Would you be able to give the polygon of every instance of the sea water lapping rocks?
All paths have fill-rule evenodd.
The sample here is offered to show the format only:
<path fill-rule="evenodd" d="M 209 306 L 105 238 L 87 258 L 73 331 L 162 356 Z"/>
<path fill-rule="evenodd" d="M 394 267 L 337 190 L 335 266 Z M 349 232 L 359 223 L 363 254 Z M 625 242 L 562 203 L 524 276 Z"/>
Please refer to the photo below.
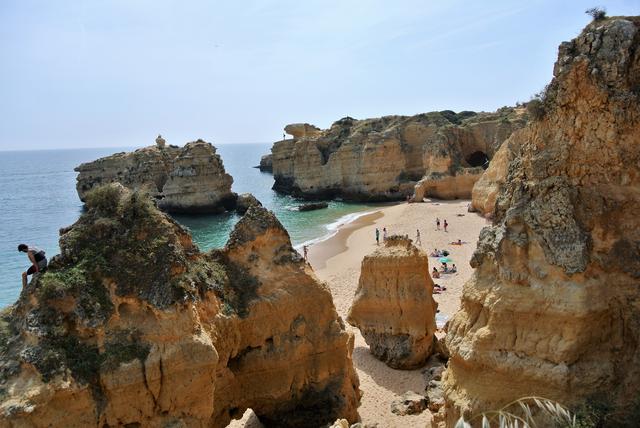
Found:
<path fill-rule="evenodd" d="M 427 196 L 445 199 L 470 198 L 472 188 L 503 141 L 527 122 L 528 116 L 524 108 L 504 107 L 493 113 L 440 111 L 410 116 L 388 116 L 372 119 L 358 120 L 348 117 L 336 121 L 329 129 L 323 130 L 308 124 L 289 124 L 284 130 L 294 137 L 273 143 L 270 161 L 277 191 L 308 199 L 322 199 L 338 197 L 351 200 L 377 201 L 398 200 L 411 196 L 418 202 Z"/>
<path fill-rule="evenodd" d="M 21 290 L 20 274 L 30 266 L 26 256 L 16 251 L 17 244 L 23 242 L 35 245 L 45 250 L 49 256 L 60 252 L 57 239 L 59 227 L 74 223 L 82 211 L 82 204 L 75 188 L 77 182 L 74 167 L 82 163 L 91 163 L 94 158 L 107 157 L 116 151 L 125 152 L 134 152 L 134 148 L 111 149 L 110 148 L 17 152 L 0 152 L 0 188 L 5 189 L 0 195 L 3 208 L 0 214 L 0 269 L 3 274 L 0 278 L 0 307 L 7 306 L 16 300 Z M 278 194 L 272 190 L 273 178 L 271 174 L 263 173 L 253 167 L 270 145 L 264 144 L 217 144 L 217 154 L 223 159 L 226 172 L 233 176 L 232 192 L 240 194 L 250 191 L 268 209 L 273 211 L 289 232 L 295 246 L 333 233 L 333 222 L 342 223 L 349 220 L 349 214 L 372 210 L 370 205 L 330 200 L 328 209 L 308 212 L 299 212 L 295 210 L 300 203 L 290 196 Z M 223 247 L 240 216 L 233 211 L 220 214 L 191 215 L 171 213 L 183 226 L 187 226 L 197 245 L 204 250 Z M 43 192 L 42 182 L 47 184 L 47 191 Z M 20 187 L 20 192 L 10 191 Z M 164 149 L 172 149 L 168 143 Z"/>
<path fill-rule="evenodd" d="M 234 179 L 225 170 L 221 157 L 217 154 L 214 146 L 202 140 L 191 142 L 182 147 L 167 145 L 159 135 L 155 145 L 127 153 L 123 152 L 80 165 L 75 170 L 79 172 L 77 180 L 77 189 L 80 199 L 84 201 L 87 192 L 99 185 L 116 182 L 135 190 L 145 190 L 158 200 L 158 206 L 165 211 L 177 213 L 219 213 L 235 208 L 237 195 L 230 190 Z"/>
<path fill-rule="evenodd" d="M 615 17 L 594 20 L 573 41 L 561 43 L 552 81 L 540 98 L 528 106 L 535 109 L 536 119 L 518 134 L 519 148 L 507 156 L 496 181 L 490 201 L 476 201 L 494 213 L 494 225 L 483 230 L 472 263 L 475 273 L 464 289 L 461 309 L 449 322 L 446 342 L 451 356 L 443 380 L 448 426 L 453 426 L 461 413 L 467 417 L 499 408 L 518 398 L 537 395 L 565 404 L 601 426 L 637 426 L 640 403 L 640 224 L 640 17 Z"/>
<path fill-rule="evenodd" d="M 353 339 L 336 313 L 330 294 L 292 247 L 287 232 L 272 213 L 259 206 L 251 206 L 234 229 L 224 249 L 205 253 L 198 251 L 189 234 L 172 219 L 158 211 L 147 197 L 117 184 L 109 184 L 86 195 L 87 210 L 74 225 L 61 231 L 61 254 L 52 259 L 48 272 L 38 275 L 22 293 L 16 304 L 2 312 L 0 323 L 0 426 L 111 426 L 120 425 L 163 426 L 170 425 L 223 427 L 250 407 L 268 426 L 322 426 L 340 417 L 355 423 L 360 393 L 351 358 Z"/>

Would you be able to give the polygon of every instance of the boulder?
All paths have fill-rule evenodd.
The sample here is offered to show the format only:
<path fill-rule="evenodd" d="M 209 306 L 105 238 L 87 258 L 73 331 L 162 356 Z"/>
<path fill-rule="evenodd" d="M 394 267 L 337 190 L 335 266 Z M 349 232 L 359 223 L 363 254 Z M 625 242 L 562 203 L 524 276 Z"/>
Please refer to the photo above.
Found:
<path fill-rule="evenodd" d="M 284 129 L 287 134 L 292 135 L 294 139 L 298 139 L 306 137 L 310 137 L 312 138 L 321 134 L 321 130 L 315 126 L 307 123 L 296 123 L 287 125 Z"/>
<path fill-rule="evenodd" d="M 328 207 L 328 203 L 326 202 L 319 202 L 315 203 L 309 203 L 298 206 L 298 210 L 302 212 L 306 211 L 310 211 L 314 210 L 323 209 Z"/>
<path fill-rule="evenodd" d="M 292 247 L 288 234 L 273 214 L 260 206 L 251 206 L 233 230 L 225 249 L 204 253 L 195 246 L 188 232 L 159 210 L 147 196 L 112 183 L 86 194 L 87 211 L 60 238 L 61 254 L 55 257 L 47 271 L 32 281 L 12 307 L 0 314 L 0 427 L 27 426 L 193 426 L 224 427 L 250 407 L 265 425 L 288 427 L 325 426 L 340 417 L 355 424 L 359 399 L 358 380 L 352 364 L 353 335 L 347 332 L 334 307 L 330 293 Z"/>
<path fill-rule="evenodd" d="M 614 17 L 591 22 L 573 41 L 561 43 L 552 81 L 539 101 L 537 118 L 514 137 L 522 141 L 506 168 L 505 180 L 496 187 L 495 204 L 484 205 L 495 213 L 493 225 L 482 230 L 471 264 L 475 269 L 473 277 L 464 285 L 460 310 L 449 321 L 446 342 L 450 355 L 443 381 L 448 426 L 454 426 L 460 415 L 468 416 L 495 409 L 522 397 L 541 396 L 575 409 L 588 404 L 605 410 L 606 426 L 637 426 L 638 397 L 640 393 L 640 253 L 640 97 L 638 90 L 640 71 L 640 17 Z"/>
<path fill-rule="evenodd" d="M 382 246 L 363 259 L 360 278 L 352 306 L 349 311 L 348 322 L 359 329 L 374 356 L 393 368 L 410 369 L 422 366 L 433 351 L 436 340 L 435 312 L 437 305 L 433 298 L 433 283 L 429 274 L 428 257 L 425 253 L 413 245 L 410 239 L 391 235 Z"/>
<path fill-rule="evenodd" d="M 426 396 L 428 403 L 428 408 L 431 412 L 435 413 L 439 412 L 441 408 L 445 407 L 445 401 L 442 386 L 441 380 L 430 380 L 426 388 Z"/>
<path fill-rule="evenodd" d="M 98 186 L 110 183 L 119 183 L 132 190 L 142 190 L 148 193 L 158 201 L 158 205 L 163 211 L 179 213 L 217 213 L 233 209 L 235 205 L 236 194 L 231 191 L 232 177 L 225 172 L 222 160 L 216 152 L 216 148 L 209 143 L 199 140 L 187 144 L 181 148 L 174 146 L 165 147 L 161 141 L 155 146 L 147 147 L 128 153 L 122 152 L 83 164 L 75 168 L 78 173 L 76 189 L 81 200 L 85 201 L 87 193 Z"/>
<path fill-rule="evenodd" d="M 257 167 L 260 171 L 265 172 L 272 172 L 272 154 L 262 155 L 259 165 Z"/>
<path fill-rule="evenodd" d="M 391 403 L 391 409 L 392 413 L 402 416 L 418 414 L 424 411 L 427 407 L 427 400 L 425 396 L 416 393 L 412 391 L 408 391 L 402 395 L 399 399 L 395 400 Z"/>
<path fill-rule="evenodd" d="M 238 214 L 245 214 L 248 209 L 253 206 L 262 206 L 261 202 L 253 195 L 250 193 L 243 193 L 238 196 L 235 209 Z"/>

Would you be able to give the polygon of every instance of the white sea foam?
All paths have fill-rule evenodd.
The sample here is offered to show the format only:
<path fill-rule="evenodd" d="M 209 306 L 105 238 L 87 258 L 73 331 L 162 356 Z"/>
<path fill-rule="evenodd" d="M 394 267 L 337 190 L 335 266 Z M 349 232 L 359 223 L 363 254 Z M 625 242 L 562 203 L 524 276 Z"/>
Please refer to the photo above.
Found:
<path fill-rule="evenodd" d="M 359 218 L 372 213 L 376 211 L 362 211 L 364 212 L 359 212 L 347 214 L 339 218 L 335 221 L 324 226 L 328 232 L 322 236 L 305 241 L 299 244 L 294 246 L 294 249 L 301 251 L 304 245 L 311 246 L 318 243 L 325 241 L 336 235 L 339 229 L 344 226 L 355 221 Z"/>

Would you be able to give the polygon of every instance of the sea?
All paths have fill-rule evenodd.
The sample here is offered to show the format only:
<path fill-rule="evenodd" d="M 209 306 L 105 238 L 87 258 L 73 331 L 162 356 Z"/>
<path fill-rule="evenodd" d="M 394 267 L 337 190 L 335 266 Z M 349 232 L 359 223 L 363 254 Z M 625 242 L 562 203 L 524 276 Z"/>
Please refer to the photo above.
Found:
<path fill-rule="evenodd" d="M 46 251 L 48 259 L 59 252 L 59 229 L 74 223 L 82 212 L 82 203 L 79 199 L 75 189 L 77 173 L 73 169 L 79 164 L 118 152 L 134 150 L 130 147 L 27 151 L 0 151 L 0 308 L 14 303 L 21 290 L 21 275 L 30 265 L 26 255 L 17 251 L 17 244 L 24 243 L 36 246 Z M 238 193 L 250 192 L 259 199 L 266 208 L 271 209 L 288 231 L 294 246 L 298 247 L 326 239 L 333 235 L 339 226 L 350 222 L 372 210 L 372 205 L 334 201 L 330 201 L 327 209 L 303 212 L 296 211 L 301 202 L 289 196 L 276 193 L 271 188 L 273 184 L 273 176 L 256 168 L 262 155 L 269 153 L 271 144 L 215 144 L 227 170 L 234 178 L 232 190 Z M 176 220 L 188 229 L 201 250 L 206 250 L 223 247 L 233 227 L 240 217 L 232 213 L 218 215 L 175 215 Z"/>

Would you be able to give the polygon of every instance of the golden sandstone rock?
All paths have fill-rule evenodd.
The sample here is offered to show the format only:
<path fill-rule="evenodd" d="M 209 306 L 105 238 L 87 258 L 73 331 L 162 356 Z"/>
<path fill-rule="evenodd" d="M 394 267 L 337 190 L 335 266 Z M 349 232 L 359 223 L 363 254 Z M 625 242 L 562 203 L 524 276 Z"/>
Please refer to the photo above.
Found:
<path fill-rule="evenodd" d="M 446 341 L 451 356 L 443 380 L 449 427 L 454 424 L 460 412 L 468 416 L 497 408 L 519 397 L 539 395 L 573 407 L 589 402 L 608 410 L 606 426 L 636 426 L 640 392 L 640 189 L 640 17 L 616 17 L 590 23 L 574 41 L 561 43 L 552 81 L 540 103 L 539 118 L 518 134 L 521 148 L 508 165 L 506 177 L 496 202 L 494 226 L 483 229 L 472 263 L 476 270 L 473 277 L 464 287 L 461 310 L 450 320 Z"/>
<path fill-rule="evenodd" d="M 482 167 L 493 155 L 500 145 L 513 131 L 522 127 L 526 122 L 524 110 L 505 107 L 494 113 L 454 112 L 450 111 L 434 112 L 411 116 L 388 116 L 374 119 L 358 120 L 347 117 L 336 122 L 327 130 L 308 129 L 299 124 L 286 127 L 295 138 L 276 142 L 272 148 L 272 167 L 275 181 L 274 190 L 312 199 L 338 197 L 360 200 L 399 200 L 415 194 L 414 200 L 422 202 L 422 197 L 451 198 L 470 198 L 473 185 L 483 172 Z"/>
<path fill-rule="evenodd" d="M 436 325 L 435 316 L 437 305 L 432 296 L 433 284 L 429 273 L 428 256 L 412 244 L 410 239 L 391 235 L 384 243 L 385 245 L 363 259 L 361 273 L 353 304 L 349 312 L 348 323 L 359 328 L 373 355 L 393 368 L 408 369 L 422 366 L 434 350 Z"/>
<path fill-rule="evenodd" d="M 80 165 L 75 170 L 79 173 L 77 179 L 77 191 L 80 199 L 84 201 L 87 193 L 95 187 L 109 183 L 119 183 L 133 190 L 143 190 L 159 200 L 158 205 L 162 210 L 169 212 L 201 213 L 206 212 L 221 212 L 234 208 L 236 195 L 231 192 L 232 177 L 226 173 L 221 157 L 216 153 L 216 148 L 209 143 L 199 140 L 188 143 L 182 148 L 175 146 L 164 147 L 164 140 L 159 137 L 162 141 L 155 146 L 146 147 L 129 153 L 122 152 Z"/>
<path fill-rule="evenodd" d="M 497 197 L 501 190 L 507 178 L 508 166 L 515 156 L 515 153 L 524 142 L 527 136 L 526 130 L 517 130 L 503 143 L 493 157 L 487 169 L 473 187 L 472 192 L 472 207 L 477 211 L 481 213 L 488 218 L 493 217 L 495 204 Z"/>
<path fill-rule="evenodd" d="M 73 226 L 63 231 L 60 240 L 62 254 L 54 258 L 47 272 L 36 277 L 14 305 L 0 316 L 0 427 L 29 426 L 101 427 L 126 425 L 223 427 L 250 407 L 267 426 L 321 426 L 341 417 L 355 423 L 359 400 L 358 379 L 352 364 L 353 335 L 347 333 L 334 307 L 329 290 L 317 280 L 311 269 L 291 246 L 289 236 L 273 214 L 258 206 L 251 206 L 235 228 L 225 249 L 206 253 L 199 252 L 184 229 L 153 206 L 150 200 L 113 183 L 87 194 L 87 210 Z"/>

